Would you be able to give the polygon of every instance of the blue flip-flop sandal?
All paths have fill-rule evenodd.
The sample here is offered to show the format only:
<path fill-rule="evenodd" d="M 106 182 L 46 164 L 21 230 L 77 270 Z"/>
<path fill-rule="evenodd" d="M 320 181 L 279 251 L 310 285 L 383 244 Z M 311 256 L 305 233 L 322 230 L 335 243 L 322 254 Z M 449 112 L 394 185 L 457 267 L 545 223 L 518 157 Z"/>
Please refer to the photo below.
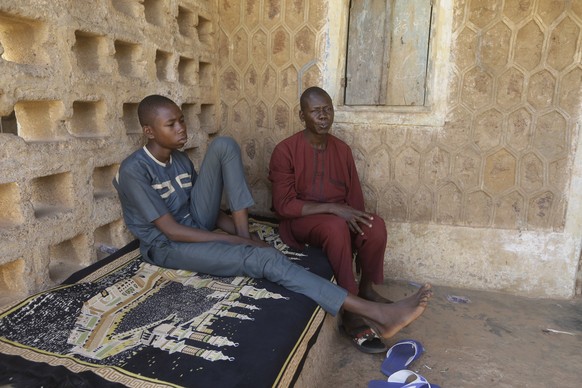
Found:
<path fill-rule="evenodd" d="M 437 385 L 431 384 L 422 376 L 410 370 L 399 370 L 388 377 L 387 381 L 381 380 L 373 380 L 368 383 L 368 388 L 441 388 Z"/>
<path fill-rule="evenodd" d="M 389 376 L 398 371 L 405 369 L 422 355 L 424 348 L 420 342 L 410 339 L 398 341 L 388 351 L 386 357 L 381 366 L 381 370 L 385 375 Z"/>

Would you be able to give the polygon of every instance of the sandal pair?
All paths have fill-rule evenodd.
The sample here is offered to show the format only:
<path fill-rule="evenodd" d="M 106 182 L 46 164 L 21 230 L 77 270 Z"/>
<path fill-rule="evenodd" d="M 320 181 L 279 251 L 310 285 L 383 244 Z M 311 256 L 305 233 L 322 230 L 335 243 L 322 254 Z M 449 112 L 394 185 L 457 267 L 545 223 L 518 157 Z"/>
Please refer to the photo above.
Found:
<path fill-rule="evenodd" d="M 425 350 L 421 343 L 411 339 L 396 342 L 389 350 L 381 366 L 381 371 L 388 376 L 388 380 L 373 380 L 369 382 L 368 387 L 373 388 L 439 388 L 439 386 L 430 383 L 422 376 L 414 372 L 406 369 L 423 354 Z"/>

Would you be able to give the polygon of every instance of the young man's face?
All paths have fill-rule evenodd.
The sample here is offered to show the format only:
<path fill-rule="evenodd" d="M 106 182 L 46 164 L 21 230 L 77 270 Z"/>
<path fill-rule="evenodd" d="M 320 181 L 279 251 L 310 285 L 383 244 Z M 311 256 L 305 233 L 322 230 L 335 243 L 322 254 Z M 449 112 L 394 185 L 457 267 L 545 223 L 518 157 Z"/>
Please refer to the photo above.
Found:
<path fill-rule="evenodd" d="M 178 149 L 183 147 L 187 141 L 187 135 L 186 126 L 182 112 L 178 106 L 174 104 L 165 104 L 157 107 L 156 111 L 151 120 L 149 125 L 144 126 L 144 130 L 146 135 L 150 141 L 152 140 L 160 146 L 170 149 Z"/>
<path fill-rule="evenodd" d="M 326 93 L 313 93 L 307 98 L 305 106 L 300 112 L 300 118 L 304 121 L 306 130 L 315 135 L 324 135 L 328 133 L 334 121 L 334 110 L 331 98 Z"/>

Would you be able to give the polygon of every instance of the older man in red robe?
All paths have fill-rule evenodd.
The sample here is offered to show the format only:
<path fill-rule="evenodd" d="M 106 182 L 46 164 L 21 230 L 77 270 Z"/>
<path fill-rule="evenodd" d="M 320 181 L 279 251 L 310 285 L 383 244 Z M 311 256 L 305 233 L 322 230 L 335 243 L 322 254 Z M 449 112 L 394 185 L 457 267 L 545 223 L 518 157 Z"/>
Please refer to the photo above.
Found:
<path fill-rule="evenodd" d="M 306 244 L 322 248 L 329 260 L 339 285 L 352 293 L 368 300 L 388 302 L 374 290 L 373 284 L 383 283 L 383 262 L 387 239 L 386 227 L 381 217 L 365 211 L 363 194 L 351 150 L 346 143 L 329 133 L 334 119 L 334 111 L 331 97 L 322 88 L 312 87 L 304 91 L 300 99 L 300 118 L 306 128 L 284 140 L 276 146 L 271 156 L 269 178 L 272 183 L 273 208 L 280 219 L 280 233 L 284 242 L 293 247 L 300 248 Z M 360 317 L 343 313 L 343 328 L 353 339 L 355 345 L 364 352 L 373 353 L 385 351 L 386 347 Z M 355 251 L 361 266 L 361 275 L 359 285 L 353 273 L 353 255 Z"/>

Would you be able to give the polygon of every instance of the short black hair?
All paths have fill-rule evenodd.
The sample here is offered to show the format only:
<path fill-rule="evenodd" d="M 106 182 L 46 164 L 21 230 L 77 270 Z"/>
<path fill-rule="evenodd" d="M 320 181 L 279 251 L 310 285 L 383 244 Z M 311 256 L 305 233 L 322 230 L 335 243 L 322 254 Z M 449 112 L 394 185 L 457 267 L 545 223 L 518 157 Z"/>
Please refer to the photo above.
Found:
<path fill-rule="evenodd" d="M 142 127 L 146 125 L 151 125 L 151 121 L 153 117 L 156 112 L 158 107 L 166 105 L 177 105 L 174 101 L 167 97 L 161 95 L 157 95 L 153 94 L 146 97 L 140 102 L 137 109 L 139 122 Z"/>
<path fill-rule="evenodd" d="M 300 109 L 303 111 L 306 107 L 307 103 L 307 99 L 312 95 L 316 94 L 326 96 L 331 100 L 331 98 L 327 92 L 323 89 L 319 87 L 315 86 L 306 89 L 302 94 L 300 98 Z"/>

